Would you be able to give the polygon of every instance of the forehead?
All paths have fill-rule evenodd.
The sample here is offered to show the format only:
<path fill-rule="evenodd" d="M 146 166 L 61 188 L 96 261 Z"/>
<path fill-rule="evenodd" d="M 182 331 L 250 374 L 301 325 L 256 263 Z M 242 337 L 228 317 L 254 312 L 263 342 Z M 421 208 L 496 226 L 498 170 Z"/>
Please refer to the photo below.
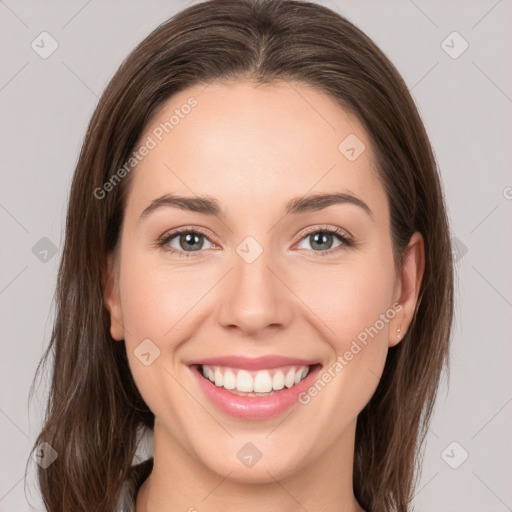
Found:
<path fill-rule="evenodd" d="M 136 166 L 126 208 L 139 215 L 151 200 L 165 193 L 177 193 L 185 195 L 209 195 L 219 199 L 234 216 L 238 214 L 237 207 L 257 211 L 271 203 L 280 207 L 290 198 L 312 193 L 350 192 L 366 202 L 378 217 L 387 214 L 386 196 L 378 177 L 368 135 L 357 118 L 320 90 L 305 84 L 282 82 L 256 86 L 248 81 L 226 84 L 197 85 L 184 90 L 167 100 L 149 122 L 135 148 L 145 145 L 150 148 Z"/>

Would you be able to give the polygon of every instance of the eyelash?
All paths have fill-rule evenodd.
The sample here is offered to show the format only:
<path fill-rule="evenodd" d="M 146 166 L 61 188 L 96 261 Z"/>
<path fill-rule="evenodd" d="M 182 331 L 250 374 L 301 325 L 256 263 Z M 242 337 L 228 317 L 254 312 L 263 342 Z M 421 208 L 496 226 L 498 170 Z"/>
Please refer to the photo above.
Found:
<path fill-rule="evenodd" d="M 318 227 L 303 234 L 299 242 L 310 235 L 318 233 L 329 233 L 337 236 L 342 243 L 342 245 L 336 248 L 323 251 L 311 251 L 316 254 L 314 256 L 322 257 L 330 255 L 336 252 L 343 247 L 352 247 L 356 245 L 353 239 L 346 235 L 344 231 L 339 228 L 325 227 Z M 178 250 L 169 247 L 165 247 L 170 241 L 178 235 L 185 233 L 202 235 L 209 240 L 207 234 L 197 228 L 190 228 L 184 227 L 165 234 L 157 241 L 157 246 L 170 253 L 175 254 L 179 257 L 196 257 L 195 253 L 203 251 L 192 251 L 190 252 Z"/>

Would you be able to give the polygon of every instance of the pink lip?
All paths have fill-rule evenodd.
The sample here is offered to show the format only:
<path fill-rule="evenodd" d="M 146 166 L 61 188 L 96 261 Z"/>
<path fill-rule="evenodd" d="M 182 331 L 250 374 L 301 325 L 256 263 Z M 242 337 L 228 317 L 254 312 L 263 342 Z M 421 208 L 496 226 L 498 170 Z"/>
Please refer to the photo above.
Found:
<path fill-rule="evenodd" d="M 270 395 L 261 397 L 253 396 L 241 396 L 231 393 L 223 388 L 218 387 L 201 375 L 199 365 L 192 365 L 191 369 L 204 393 L 219 410 L 228 415 L 237 418 L 247 420 L 263 420 L 278 416 L 297 403 L 299 395 L 307 390 L 315 380 L 321 368 L 320 363 L 311 369 L 305 379 L 290 388 L 285 388 Z M 218 364 L 223 367 L 229 358 L 222 358 L 223 364 Z M 286 359 L 287 365 L 291 361 L 297 360 Z M 211 362 L 203 364 L 216 365 Z M 304 364 L 303 363 L 290 363 L 303 365 Z M 238 364 L 233 366 L 240 368 Z M 266 366 L 271 368 L 276 366 Z M 257 367 L 261 369 L 262 365 Z"/>
<path fill-rule="evenodd" d="M 220 366 L 249 370 L 259 370 L 275 368 L 286 366 L 310 366 L 318 363 L 318 361 L 305 360 L 275 355 L 273 356 L 265 356 L 254 358 L 235 356 L 216 357 L 192 361 L 187 364 L 192 365 L 197 365 Z"/>

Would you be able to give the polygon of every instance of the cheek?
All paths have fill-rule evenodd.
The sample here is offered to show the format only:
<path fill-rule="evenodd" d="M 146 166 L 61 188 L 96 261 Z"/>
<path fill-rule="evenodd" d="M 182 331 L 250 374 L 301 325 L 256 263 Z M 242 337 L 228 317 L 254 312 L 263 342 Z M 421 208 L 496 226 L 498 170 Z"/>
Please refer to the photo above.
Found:
<path fill-rule="evenodd" d="M 382 256 L 382 251 L 375 251 L 373 257 L 363 258 L 346 265 L 341 265 L 323 278 L 329 284 L 328 293 L 323 294 L 323 307 L 318 306 L 322 320 L 328 328 L 323 330 L 326 339 L 333 350 L 330 362 L 323 370 L 327 373 L 331 368 L 330 375 L 325 375 L 325 379 L 330 382 L 322 393 L 323 399 L 316 404 L 320 408 L 320 402 L 330 403 L 333 408 L 343 407 L 347 417 L 355 417 L 370 399 L 376 389 L 385 364 L 388 348 L 389 323 L 395 315 L 396 310 L 392 308 L 392 296 L 394 280 L 393 260 Z"/>
<path fill-rule="evenodd" d="M 393 287 L 393 271 L 387 266 L 376 261 L 373 264 L 342 266 L 324 275 L 323 281 L 328 284 L 321 295 L 311 289 L 308 293 L 310 302 L 315 303 L 315 309 L 328 328 L 329 338 L 336 351 L 346 350 L 347 342 L 350 346 L 350 341 L 370 329 L 376 338 L 385 339 L 387 335 L 390 315 L 382 321 L 382 315 L 386 315 L 392 305 L 391 303 Z M 378 334 L 371 328 L 377 326 Z"/>
<path fill-rule="evenodd" d="M 187 315 L 199 306 L 198 302 L 212 285 L 212 277 L 197 266 L 189 267 L 185 264 L 181 266 L 167 264 L 164 258 L 150 258 L 142 254 L 138 256 L 129 257 L 124 260 L 120 278 L 123 316 L 125 327 L 132 339 L 141 339 L 148 338 L 158 340 L 158 343 L 169 346 L 173 339 L 178 339 L 181 326 L 185 324 Z"/>
<path fill-rule="evenodd" d="M 202 319 L 201 298 L 206 295 L 216 281 L 215 277 L 203 267 L 185 264 L 181 266 L 171 265 L 161 257 L 153 258 L 136 248 L 132 251 L 126 250 L 122 261 L 120 279 L 120 288 L 126 348 L 133 376 L 148 405 L 152 408 L 151 402 L 159 399 L 164 392 L 171 376 L 181 371 L 179 361 L 175 358 L 181 344 L 185 343 L 191 336 L 191 326 L 199 325 Z M 149 366 L 145 366 L 137 356 L 141 355 L 141 346 L 145 346 L 144 353 L 150 352 L 150 358 L 158 355 Z M 155 393 L 155 389 L 163 390 L 159 393 Z"/>
<path fill-rule="evenodd" d="M 186 274 L 175 268 L 170 269 L 163 261 L 155 261 L 134 250 L 131 255 L 123 258 L 120 279 L 120 287 L 127 354 L 132 375 L 139 391 L 148 406 L 157 417 L 180 418 L 180 406 L 187 397 L 174 380 L 182 381 L 183 376 L 179 372 L 179 365 L 175 364 L 175 358 L 179 345 L 188 339 L 188 333 L 184 332 L 192 307 L 204 293 L 194 287 L 199 279 L 191 286 L 190 279 L 193 275 L 190 271 Z M 174 425 L 174 421 L 168 420 L 165 424 Z M 150 364 L 146 365 L 143 359 L 149 359 Z M 149 352 L 149 358 L 141 355 Z"/>
<path fill-rule="evenodd" d="M 316 380 L 300 399 L 309 417 L 317 419 L 310 426 L 312 436 L 322 440 L 326 447 L 348 424 L 355 419 L 371 398 L 377 388 L 387 356 L 389 323 L 395 313 L 391 304 L 394 275 L 388 263 L 375 257 L 371 263 L 367 260 L 339 266 L 323 275 L 323 282 L 329 283 L 322 296 L 317 287 L 306 289 L 306 280 L 302 289 L 309 294 L 305 301 L 317 302 L 313 308 L 321 318 L 316 324 L 322 332 L 324 338 L 331 348 L 329 358 Z"/>

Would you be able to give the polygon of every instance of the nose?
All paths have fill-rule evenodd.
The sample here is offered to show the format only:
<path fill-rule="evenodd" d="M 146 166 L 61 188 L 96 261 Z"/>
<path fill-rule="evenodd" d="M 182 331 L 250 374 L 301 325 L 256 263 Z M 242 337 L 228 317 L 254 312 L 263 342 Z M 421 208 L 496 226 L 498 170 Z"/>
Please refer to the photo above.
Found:
<path fill-rule="evenodd" d="M 278 264 L 271 258 L 270 251 L 264 250 L 256 260 L 249 263 L 237 254 L 233 255 L 234 267 L 226 277 L 217 312 L 217 319 L 222 328 L 237 329 L 246 334 L 255 337 L 268 335 L 268 329 L 282 329 L 289 325 L 293 316 L 293 295 L 286 283 L 286 274 L 277 268 Z"/>

